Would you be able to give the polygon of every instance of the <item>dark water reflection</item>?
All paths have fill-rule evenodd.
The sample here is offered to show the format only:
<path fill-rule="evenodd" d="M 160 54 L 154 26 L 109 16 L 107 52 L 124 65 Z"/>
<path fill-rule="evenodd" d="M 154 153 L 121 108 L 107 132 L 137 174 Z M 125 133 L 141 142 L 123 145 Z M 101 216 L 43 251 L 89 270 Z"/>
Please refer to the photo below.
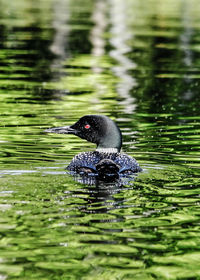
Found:
<path fill-rule="evenodd" d="M 170 279 L 199 279 L 200 271 L 198 263 L 200 239 L 199 232 L 200 139 L 199 92 L 200 63 L 199 22 L 200 3 L 196 0 L 174 1 L 151 0 L 116 1 L 68 0 L 46 1 L 0 1 L 1 8 L 0 15 L 0 144 L 0 279 Z M 105 114 L 116 120 L 122 130 L 124 142 L 123 150 L 138 160 L 144 171 L 133 178 L 122 178 L 113 182 L 104 182 L 91 178 L 74 178 L 65 172 L 65 167 L 76 153 L 93 149 L 93 145 L 69 135 L 46 135 L 42 132 L 46 127 L 70 124 L 86 113 Z"/>

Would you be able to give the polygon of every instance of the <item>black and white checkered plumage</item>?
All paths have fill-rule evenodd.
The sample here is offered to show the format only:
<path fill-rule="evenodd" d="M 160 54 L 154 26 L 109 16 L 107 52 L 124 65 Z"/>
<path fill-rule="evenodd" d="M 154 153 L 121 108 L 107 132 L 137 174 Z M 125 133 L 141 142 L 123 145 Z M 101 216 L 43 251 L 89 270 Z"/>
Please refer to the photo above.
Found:
<path fill-rule="evenodd" d="M 141 170 L 140 166 L 139 165 L 135 159 L 124 153 L 109 153 L 97 151 L 92 151 L 94 152 L 84 152 L 80 153 L 73 158 L 71 162 L 67 168 L 67 170 L 80 173 L 83 172 L 90 172 L 96 174 L 101 169 L 108 172 L 118 172 L 119 174 L 123 174 L 140 172 Z"/>

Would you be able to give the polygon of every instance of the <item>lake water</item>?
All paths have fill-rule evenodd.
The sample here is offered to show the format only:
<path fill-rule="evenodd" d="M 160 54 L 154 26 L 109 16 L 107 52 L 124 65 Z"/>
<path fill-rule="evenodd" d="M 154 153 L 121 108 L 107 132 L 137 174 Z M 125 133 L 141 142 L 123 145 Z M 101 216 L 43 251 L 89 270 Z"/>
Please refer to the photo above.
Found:
<path fill-rule="evenodd" d="M 200 106 L 200 2 L 196 0 L 108 0 L 104 1 L 98 0 L 22 0 L 12 1 L 0 0 L 0 126 L 0 279 L 85 280 L 98 280 L 132 279 L 136 280 L 167 279 L 200 279 Z M 42 132 L 46 127 L 70 125 L 85 114 L 104 114 L 116 121 L 122 130 L 123 138 L 123 151 L 136 158 L 144 171 L 131 179 L 126 178 L 110 183 L 74 178 L 66 173 L 65 168 L 76 153 L 95 149 L 94 145 L 71 135 L 48 135 Z"/>

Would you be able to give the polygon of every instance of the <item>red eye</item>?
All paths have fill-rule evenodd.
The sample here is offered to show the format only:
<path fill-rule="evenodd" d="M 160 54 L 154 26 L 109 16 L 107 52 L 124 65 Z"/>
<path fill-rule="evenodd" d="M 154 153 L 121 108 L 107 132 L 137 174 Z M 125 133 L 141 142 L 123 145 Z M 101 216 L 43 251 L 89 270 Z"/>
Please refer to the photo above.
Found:
<path fill-rule="evenodd" d="M 89 129 L 90 127 L 89 123 L 88 125 L 87 123 L 85 126 L 86 129 Z"/>

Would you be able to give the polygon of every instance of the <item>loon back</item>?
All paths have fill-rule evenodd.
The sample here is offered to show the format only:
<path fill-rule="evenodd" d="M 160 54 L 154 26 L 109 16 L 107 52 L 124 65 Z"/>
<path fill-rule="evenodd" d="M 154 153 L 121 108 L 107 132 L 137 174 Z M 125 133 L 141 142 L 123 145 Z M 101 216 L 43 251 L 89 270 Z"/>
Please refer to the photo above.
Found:
<path fill-rule="evenodd" d="M 98 173 L 104 174 L 102 173 L 109 174 L 113 174 L 117 173 L 122 175 L 124 174 L 128 174 L 135 173 L 141 171 L 141 169 L 136 160 L 128 155 L 124 153 L 104 153 L 96 151 L 92 151 L 94 152 L 86 152 L 80 153 L 73 158 L 71 162 L 67 168 L 70 171 L 77 173 L 87 173 L 100 174 Z"/>

